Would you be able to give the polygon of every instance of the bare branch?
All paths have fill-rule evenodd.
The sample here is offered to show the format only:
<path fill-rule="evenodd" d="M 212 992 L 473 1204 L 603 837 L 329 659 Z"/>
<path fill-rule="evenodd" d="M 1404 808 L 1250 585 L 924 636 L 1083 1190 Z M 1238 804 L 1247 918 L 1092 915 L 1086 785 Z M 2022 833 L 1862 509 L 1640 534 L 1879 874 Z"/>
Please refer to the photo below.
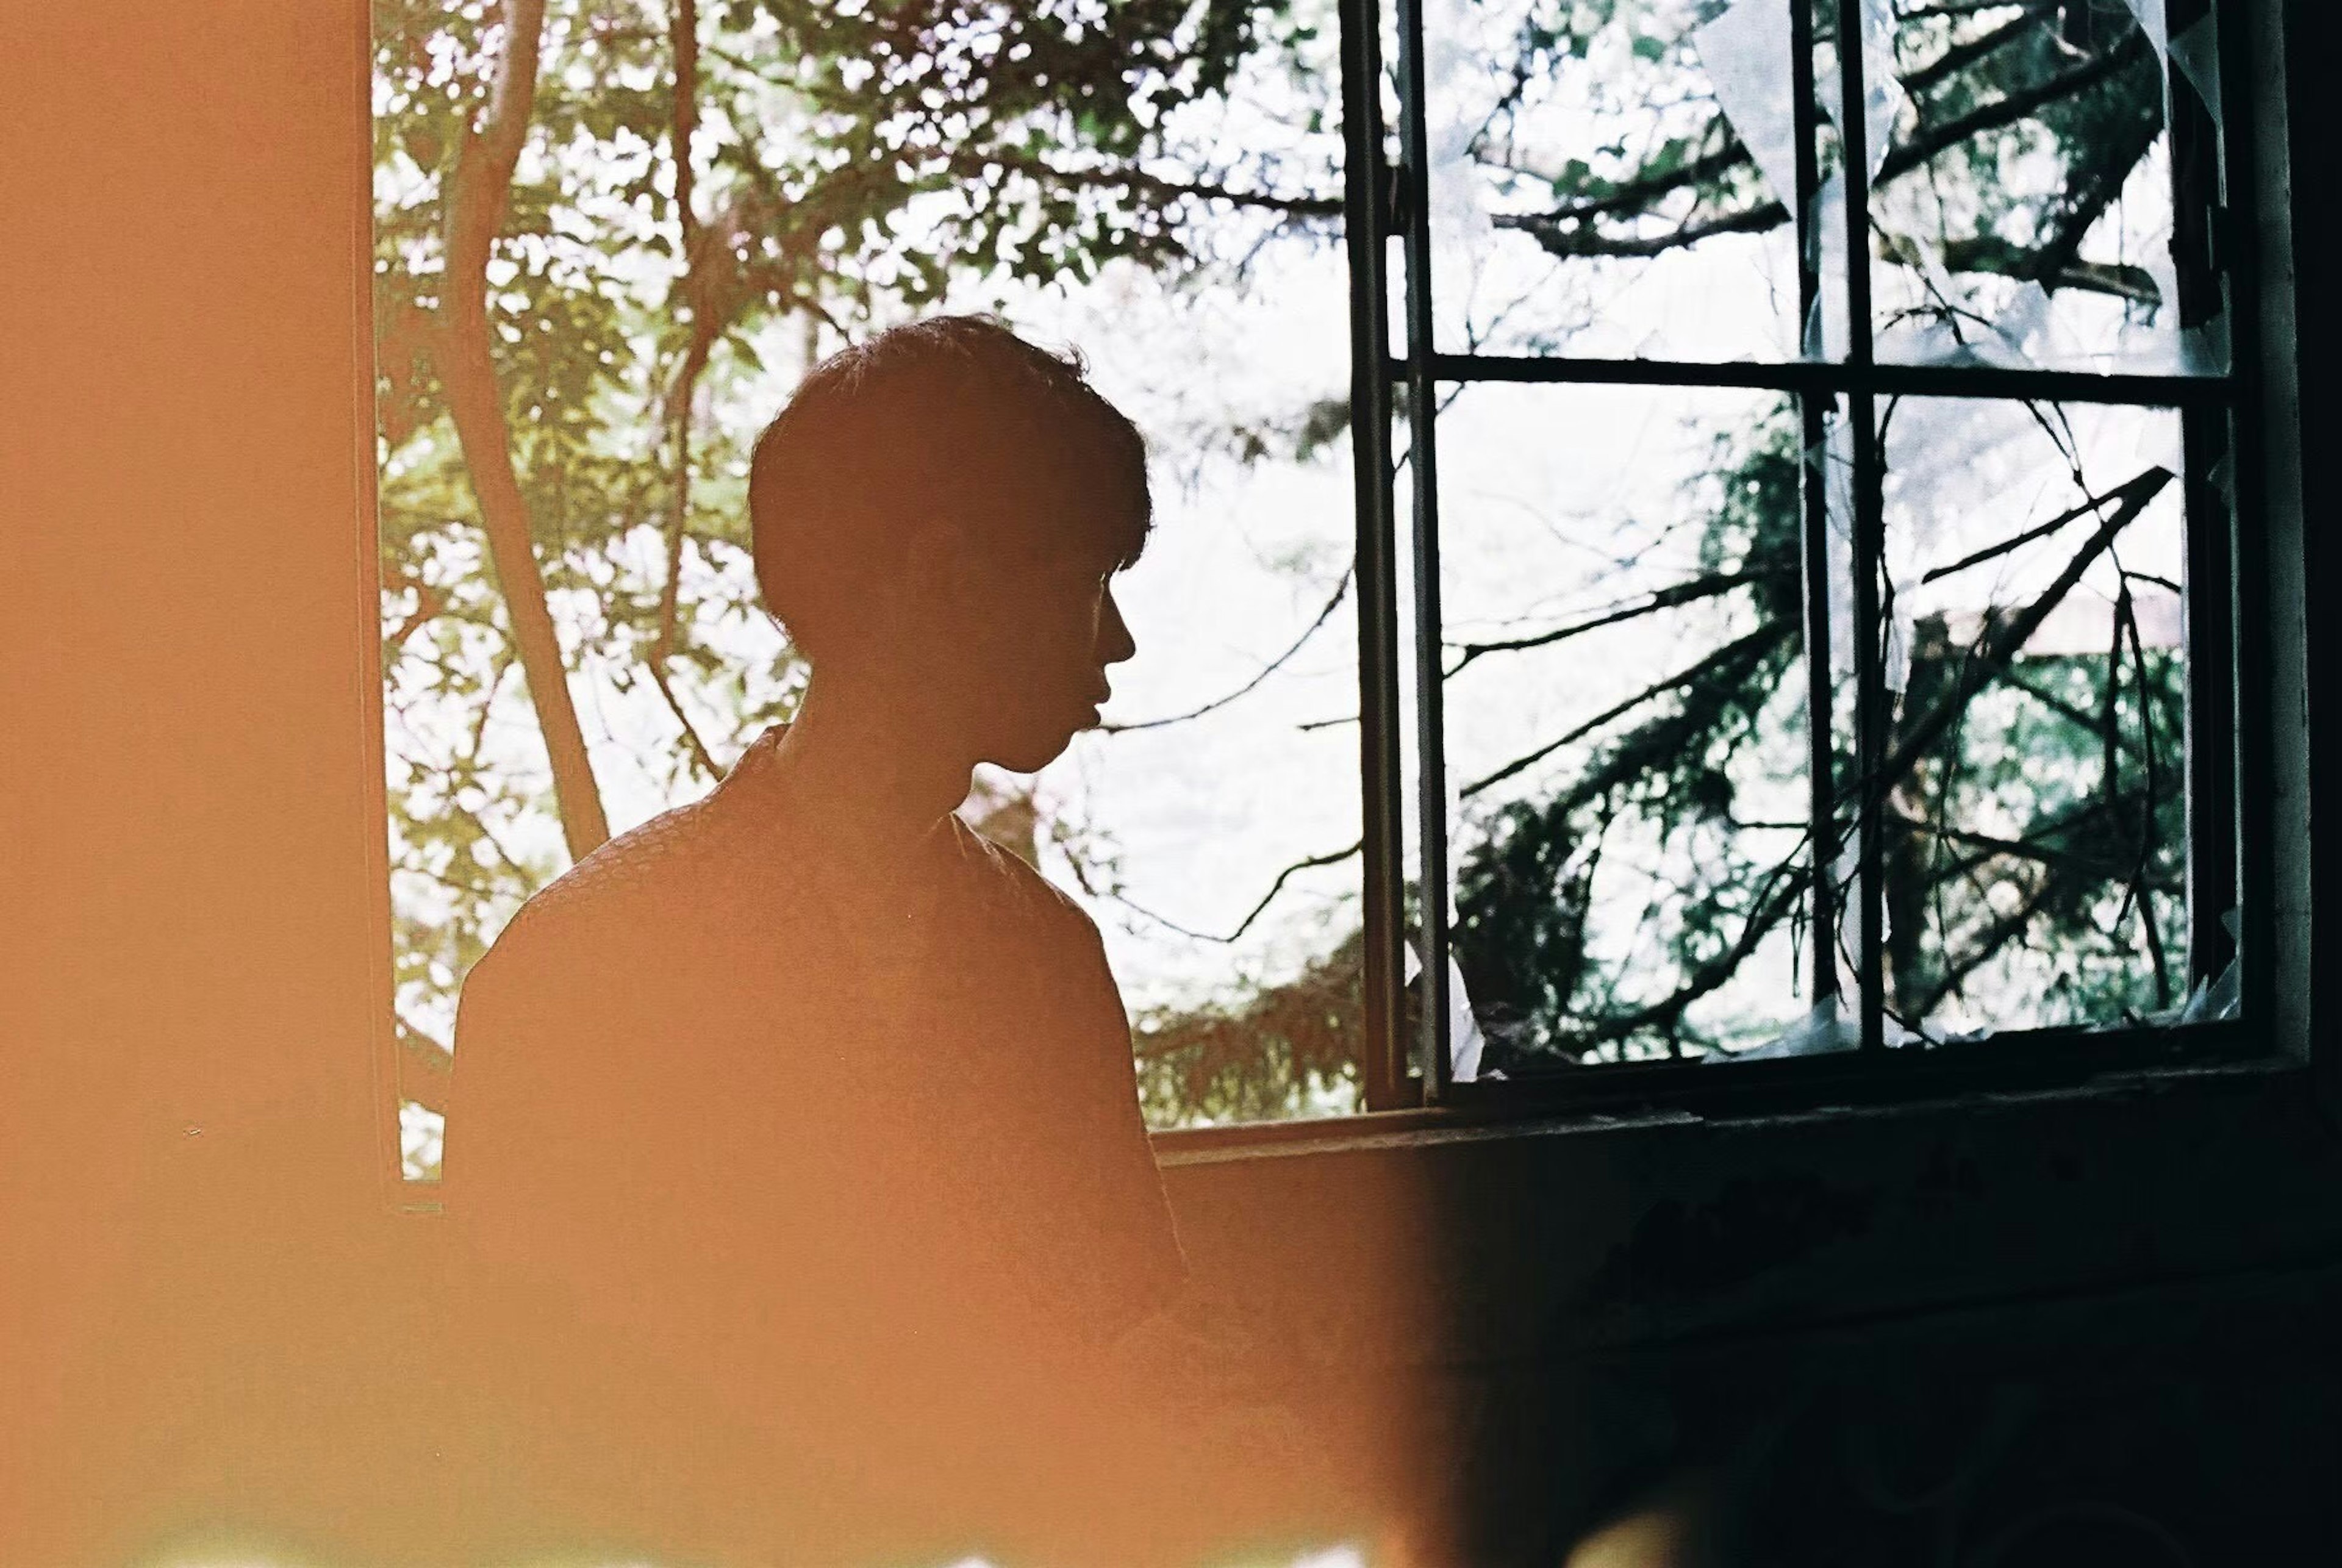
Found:
<path fill-rule="evenodd" d="M 405 580 L 405 585 L 414 587 L 417 596 L 416 607 L 385 639 L 385 650 L 399 649 L 418 630 L 445 609 L 445 600 L 433 586 L 420 578 L 409 575 Z"/>
<path fill-rule="evenodd" d="M 675 167 L 675 204 L 678 224 L 677 259 L 687 266 L 696 228 L 693 148 L 697 118 L 698 56 L 696 0 L 672 0 L 670 40 L 674 75 L 671 108 L 670 151 Z"/>
<path fill-rule="evenodd" d="M 1785 626 L 1767 624 L 1718 649 L 1680 672 L 1649 686 L 1578 724 L 1566 734 L 1461 788 L 1460 798 L 1469 799 L 1536 764 L 1556 751 L 1581 738 L 1635 708 L 1672 691 L 1698 683 L 1717 669 L 1749 657 L 1786 634 Z"/>
<path fill-rule="evenodd" d="M 1797 868 L 1795 853 L 1767 872 L 1756 901 L 1744 922 L 1740 934 L 1727 949 L 1695 969 L 1685 984 L 1668 996 L 1629 1013 L 1600 1020 L 1591 1029 L 1569 1041 L 1570 1047 L 1578 1053 L 1656 1027 L 1674 1028 L 1684 1012 L 1694 1003 L 1726 984 L 1767 933 L 1795 907 L 1803 885 L 1803 876 L 1789 874 Z"/>
<path fill-rule="evenodd" d="M 1917 1004 L 1904 1011 L 1907 1027 L 1932 1014 L 1947 997 L 1957 993 L 1968 977 L 2024 933 L 2042 905 L 2050 883 L 2044 877 L 2038 885 L 2028 893 L 2017 909 L 1995 920 L 1986 929 L 1977 946 L 1957 963 L 1947 964 L 1944 975 Z"/>
<path fill-rule="evenodd" d="M 680 726 L 686 750 L 700 772 L 711 782 L 721 781 L 725 771 L 716 762 L 707 745 L 677 698 L 661 661 L 656 657 L 646 664 L 652 682 Z"/>
<path fill-rule="evenodd" d="M 2089 565 L 2170 480 L 2169 471 L 2154 467 L 2117 490 L 2107 499 L 2120 504 L 2043 594 L 1990 637 L 1978 654 L 1963 666 L 1951 692 L 1915 724 L 1874 774 L 1872 787 L 1887 791 L 1908 774 L 1927 748 L 1993 674 L 2002 670 Z M 1604 1020 L 1571 1044 L 1579 1052 L 1652 1027 L 1671 1026 L 1689 1004 L 1726 983 L 1766 933 L 1787 913 L 1799 891 L 1800 878 L 1783 879 L 1794 864 L 1794 855 L 1769 872 L 1738 937 L 1730 948 L 1701 966 L 1672 995 L 1631 1013 Z M 1961 968 L 1912 1014 L 1922 1018 L 1970 972 L 2022 930 L 2038 906 L 2038 894 L 2017 914 L 1997 924 L 1990 948 Z M 2052 853 L 2045 847 L 2008 843 L 1995 849 L 2040 860 Z M 1705 673 L 1698 666 L 1629 701 L 1629 705 Z M 1702 664 L 1706 665 L 1742 644 L 1734 644 Z"/>
<path fill-rule="evenodd" d="M 1907 730 L 1874 773 L 1869 787 L 1887 790 L 1908 773 L 1979 689 L 2001 673 L 2093 563 L 2173 478 L 2169 470 L 2156 465 L 2118 488 L 2106 499 L 2120 503 L 2044 592 L 2007 623 L 1992 632 L 1976 654 L 1963 662 L 1949 691 Z"/>
<path fill-rule="evenodd" d="M 1715 150 L 1664 173 L 1646 175 L 1622 183 L 1600 196 L 1583 198 L 1545 215 L 1549 221 L 1562 223 L 1643 209 L 1659 197 L 1713 178 L 1752 161 L 1752 155 L 1740 140 L 1735 136 Z M 1496 166 L 1551 180 L 1555 176 L 1523 163 L 1498 163 Z"/>
<path fill-rule="evenodd" d="M 2161 289 L 2143 269 L 2113 265 L 2079 263 L 2076 258 L 2081 243 L 2104 213 L 2118 198 L 2132 169 L 2148 154 L 2161 128 L 2159 115 L 2141 114 L 2133 118 L 2129 135 L 2104 160 L 2092 168 L 2077 191 L 2072 193 L 2056 235 L 2040 249 L 2030 275 L 2049 288 L 2093 285 L 2088 280 L 2094 273 L 2106 273 L 2109 284 L 2099 292 L 2114 293 L 2143 304 L 2162 304 Z"/>
<path fill-rule="evenodd" d="M 1478 658 L 1490 654 L 1518 651 L 1548 645 L 1587 633 L 1666 609 L 1712 597 L 1774 574 L 1762 570 L 1747 569 L 1716 574 L 1661 589 L 1631 604 L 1545 633 L 1521 638 L 1485 643 L 1449 644 L 1463 655 L 1445 674 L 1450 679 Z"/>
<path fill-rule="evenodd" d="M 1565 230 L 1556 226 L 1559 220 L 1549 215 L 1498 215 L 1493 221 L 1496 227 L 1528 233 L 1546 253 L 1557 258 L 1584 257 L 1651 257 L 1694 245 L 1720 234 L 1766 232 L 1789 221 L 1788 210 L 1779 201 L 1768 201 L 1752 208 L 1698 224 L 1690 224 L 1668 235 L 1648 237 L 1606 235 L 1590 227 Z"/>
<path fill-rule="evenodd" d="M 1263 894 L 1233 930 L 1224 935 L 1195 931 L 1138 904 L 1116 890 L 1097 888 L 1090 883 L 1078 860 L 1072 862 L 1076 882 L 1092 896 L 1110 899 L 1158 925 L 1189 938 L 1221 944 L 1232 944 L 1242 938 L 1294 876 L 1306 870 L 1337 864 L 1361 853 L 1362 841 L 1346 848 L 1297 861 L 1281 870 Z"/>
<path fill-rule="evenodd" d="M 1926 572 L 1919 580 L 1923 585 L 1955 574 L 2012 552 L 2060 529 L 2067 524 L 2090 514 L 2103 515 L 2105 506 L 2123 499 L 2126 492 L 2144 482 L 2145 474 L 2106 496 L 2089 495 L 2084 502 L 2037 525 L 1945 566 Z"/>
<path fill-rule="evenodd" d="M 2052 713 L 2087 732 L 2095 733 L 2096 721 L 2080 708 L 2020 676 L 2013 668 L 2002 675 L 2003 684 L 2032 699 Z M 2130 750 L 2137 752 L 2136 743 L 2127 743 Z"/>
<path fill-rule="evenodd" d="M 1185 713 L 1156 719 L 1124 724 L 1100 724 L 1101 734 L 1118 734 L 1159 728 L 1200 717 L 1226 705 L 1255 690 L 1299 653 L 1304 645 L 1326 624 L 1348 593 L 1354 570 L 1346 568 L 1335 590 L 1316 616 L 1285 652 L 1276 656 L 1237 689 Z"/>
<path fill-rule="evenodd" d="M 1117 190 L 1145 195 L 1163 203 L 1193 199 L 1282 214 L 1289 217 L 1316 220 L 1340 218 L 1344 205 L 1341 198 L 1330 196 L 1290 196 L 1241 189 L 1208 180 L 1182 181 L 1152 175 L 1131 165 L 1067 169 L 1036 155 L 1016 155 L 996 146 L 970 150 L 949 160 L 949 167 L 963 179 L 981 175 L 987 164 L 1012 169 L 1046 185 L 1084 190 Z"/>

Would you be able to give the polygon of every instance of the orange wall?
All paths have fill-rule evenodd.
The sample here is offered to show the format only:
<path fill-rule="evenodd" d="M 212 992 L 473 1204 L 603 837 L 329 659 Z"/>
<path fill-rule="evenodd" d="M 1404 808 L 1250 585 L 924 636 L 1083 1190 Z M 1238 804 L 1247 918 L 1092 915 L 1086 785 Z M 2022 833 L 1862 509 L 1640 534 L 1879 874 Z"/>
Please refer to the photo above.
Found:
<path fill-rule="evenodd" d="M 365 6 L 357 0 L 0 5 L 0 1563 L 63 1564 L 74 1531 L 125 1497 L 161 1498 L 170 1472 L 205 1464 L 197 1416 L 251 1379 L 258 1333 L 335 1313 L 311 1218 L 375 1213 L 382 1145 L 369 1044 L 385 990 L 375 702 L 365 380 Z"/>

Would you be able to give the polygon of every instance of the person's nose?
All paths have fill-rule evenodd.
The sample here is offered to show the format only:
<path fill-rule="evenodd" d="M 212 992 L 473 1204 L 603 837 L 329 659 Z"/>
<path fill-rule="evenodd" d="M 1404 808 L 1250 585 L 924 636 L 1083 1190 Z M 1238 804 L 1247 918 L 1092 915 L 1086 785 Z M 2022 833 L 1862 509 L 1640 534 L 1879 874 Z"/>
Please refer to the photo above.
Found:
<path fill-rule="evenodd" d="M 1136 651 L 1135 641 L 1128 628 L 1110 587 L 1103 594 L 1095 654 L 1102 667 L 1126 662 L 1134 656 Z"/>

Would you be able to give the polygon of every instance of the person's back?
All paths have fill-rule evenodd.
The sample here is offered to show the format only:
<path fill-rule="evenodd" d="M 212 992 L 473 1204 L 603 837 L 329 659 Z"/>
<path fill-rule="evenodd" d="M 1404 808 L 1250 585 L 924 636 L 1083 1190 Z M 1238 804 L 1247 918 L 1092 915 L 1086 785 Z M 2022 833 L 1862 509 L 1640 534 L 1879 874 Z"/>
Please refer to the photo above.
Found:
<path fill-rule="evenodd" d="M 759 444 L 750 489 L 760 582 L 814 674 L 794 724 L 756 743 L 711 796 L 607 844 L 527 904 L 465 984 L 445 1171 L 460 1238 L 483 1440 L 545 1525 L 730 1549 L 752 1531 L 790 1533 L 793 1561 L 891 1551 L 956 1530 L 962 1544 L 1045 1503 L 1018 1490 L 1080 1485 L 1101 1348 L 1176 1287 L 1183 1267 L 1138 1112 L 1126 1024 L 1094 926 L 1026 866 L 981 841 L 953 815 L 979 762 L 1029 772 L 1058 754 L 1106 696 L 1106 668 L 1132 652 L 1106 582 L 1137 553 L 1148 523 L 1138 437 L 1066 365 L 986 323 L 956 319 L 896 331 L 818 369 Z"/>
<path fill-rule="evenodd" d="M 757 1311 L 797 1362 L 969 1354 L 1012 1329 L 1072 1347 L 1106 1342 L 1176 1288 L 1181 1263 L 1136 1107 L 1126 1028 L 1092 926 L 1060 894 L 952 817 L 890 855 L 840 856 L 836 825 L 790 786 L 786 730 L 760 740 L 713 795 L 608 844 L 526 908 L 467 982 L 460 1024 L 461 1100 L 448 1162 L 451 1200 L 476 1249 L 606 1299 L 596 1309 L 665 1319 L 716 1289 L 755 1289 Z"/>

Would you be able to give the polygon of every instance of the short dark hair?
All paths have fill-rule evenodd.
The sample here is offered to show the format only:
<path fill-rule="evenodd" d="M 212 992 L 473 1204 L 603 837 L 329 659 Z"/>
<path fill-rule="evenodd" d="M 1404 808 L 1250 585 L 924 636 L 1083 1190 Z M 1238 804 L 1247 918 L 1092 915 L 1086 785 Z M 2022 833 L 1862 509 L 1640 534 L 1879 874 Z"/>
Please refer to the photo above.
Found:
<path fill-rule="evenodd" d="M 891 329 L 828 358 L 811 372 L 755 447 L 748 491 L 756 574 L 766 604 L 805 654 L 817 660 L 855 611 L 871 575 L 895 566 L 912 529 L 941 519 L 1014 550 L 1073 543 L 1122 565 L 1137 557 L 1151 524 L 1144 441 L 1133 424 L 1086 382 L 1081 360 L 1034 346 L 989 316 L 944 316 Z M 1068 524 L 1086 531 L 1067 542 Z M 1050 505 L 1072 502 L 1071 515 Z"/>

